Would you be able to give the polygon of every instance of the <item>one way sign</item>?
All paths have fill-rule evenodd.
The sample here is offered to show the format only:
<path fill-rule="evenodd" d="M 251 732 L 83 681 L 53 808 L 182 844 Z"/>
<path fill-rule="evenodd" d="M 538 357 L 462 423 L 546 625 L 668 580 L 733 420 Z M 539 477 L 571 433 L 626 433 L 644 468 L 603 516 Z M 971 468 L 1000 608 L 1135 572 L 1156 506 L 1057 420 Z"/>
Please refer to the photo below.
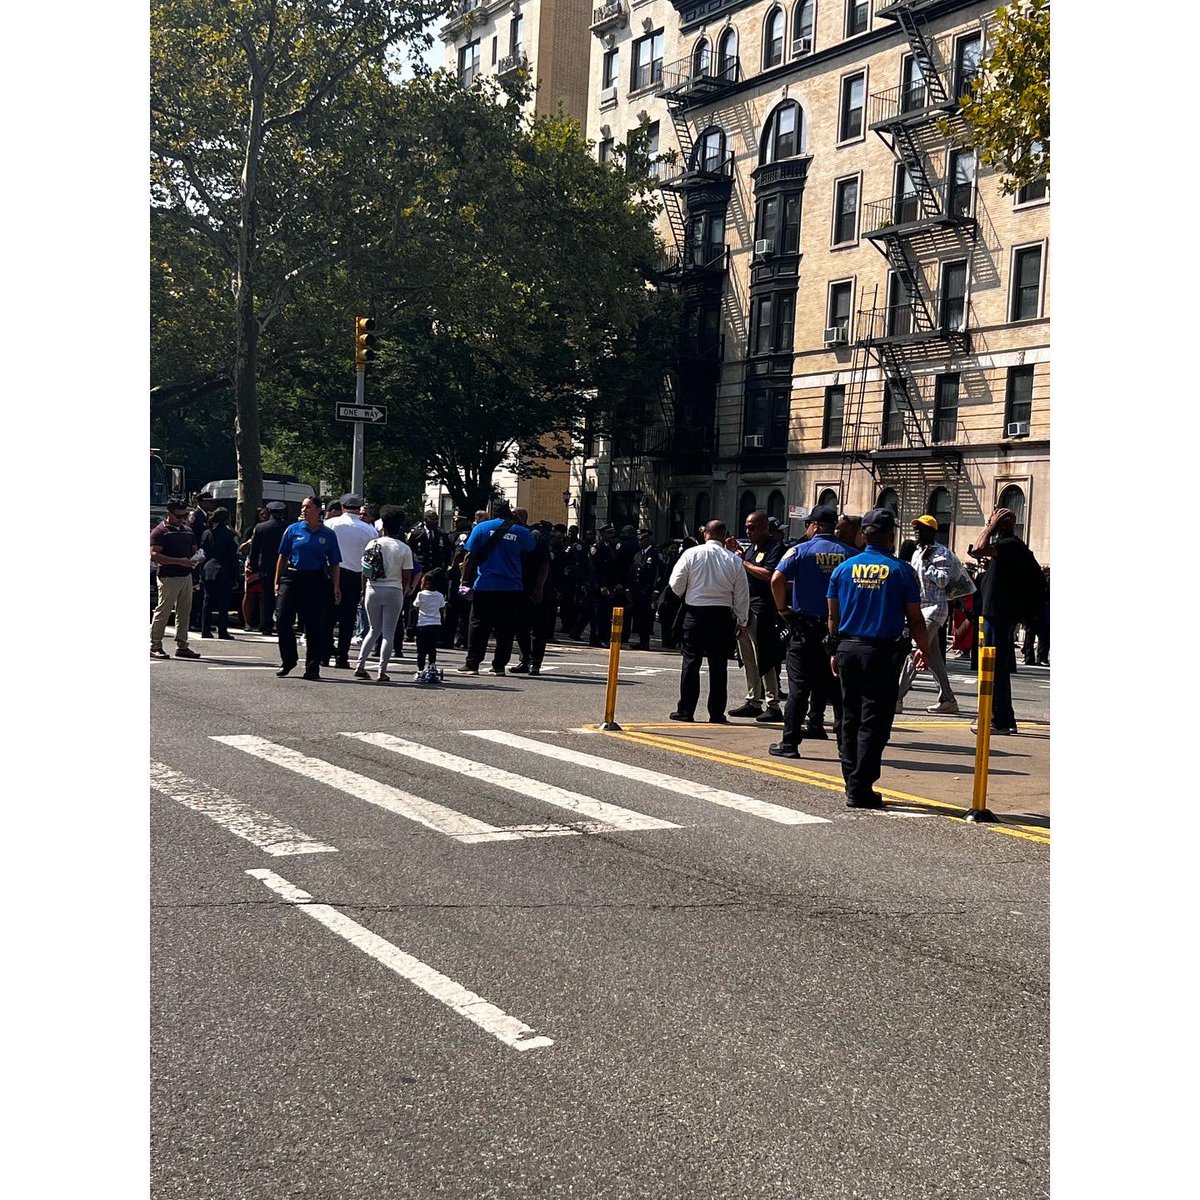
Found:
<path fill-rule="evenodd" d="M 360 405 L 352 403 L 335 403 L 335 416 L 337 420 L 342 421 L 378 425 L 387 425 L 387 408 L 374 405 Z"/>

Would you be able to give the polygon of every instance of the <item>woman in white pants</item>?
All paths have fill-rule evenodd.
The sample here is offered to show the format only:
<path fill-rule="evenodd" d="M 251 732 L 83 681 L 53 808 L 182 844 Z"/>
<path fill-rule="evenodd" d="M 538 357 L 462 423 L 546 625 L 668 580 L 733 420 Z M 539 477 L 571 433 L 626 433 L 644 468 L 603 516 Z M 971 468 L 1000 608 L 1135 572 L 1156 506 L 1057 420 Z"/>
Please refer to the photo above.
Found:
<path fill-rule="evenodd" d="M 367 581 L 365 601 L 369 629 L 361 644 L 354 678 L 370 679 L 364 665 L 377 638 L 381 639 L 379 682 L 389 682 L 387 671 L 392 653 L 392 639 L 403 604 L 404 597 L 413 576 L 413 555 L 403 540 L 403 515 L 400 509 L 387 505 L 380 514 L 381 534 L 367 545 L 366 550 L 378 545 L 382 553 L 385 569 L 385 577 Z"/>

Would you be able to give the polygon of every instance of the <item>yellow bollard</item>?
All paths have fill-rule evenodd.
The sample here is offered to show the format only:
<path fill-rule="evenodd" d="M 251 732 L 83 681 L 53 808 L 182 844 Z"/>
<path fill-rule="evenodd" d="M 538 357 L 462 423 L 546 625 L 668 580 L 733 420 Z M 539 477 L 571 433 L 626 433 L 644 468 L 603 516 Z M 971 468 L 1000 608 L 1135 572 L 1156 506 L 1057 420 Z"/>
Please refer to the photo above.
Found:
<path fill-rule="evenodd" d="M 979 649 L 979 672 L 977 733 L 971 809 L 964 815 L 967 822 L 996 822 L 997 818 L 987 809 L 986 803 L 990 747 L 990 731 L 992 715 L 996 648 L 981 645 Z"/>
<path fill-rule="evenodd" d="M 614 607 L 612 614 L 612 624 L 609 647 L 609 660 L 604 720 L 600 727 L 603 731 L 620 731 L 621 727 L 615 720 L 615 710 L 618 681 L 618 673 L 623 624 L 624 611 L 622 607 Z"/>

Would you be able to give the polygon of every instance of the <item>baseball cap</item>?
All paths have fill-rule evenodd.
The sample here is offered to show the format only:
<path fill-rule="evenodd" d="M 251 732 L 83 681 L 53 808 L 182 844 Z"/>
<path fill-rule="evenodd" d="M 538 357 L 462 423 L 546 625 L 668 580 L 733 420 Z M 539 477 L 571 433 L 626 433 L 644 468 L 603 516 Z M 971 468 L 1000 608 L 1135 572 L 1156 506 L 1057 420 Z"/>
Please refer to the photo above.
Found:
<path fill-rule="evenodd" d="M 936 531 L 938 530 L 939 524 L 936 518 L 929 514 L 925 514 L 915 518 L 912 522 L 913 525 L 921 525 Z"/>
<path fill-rule="evenodd" d="M 342 495 L 337 503 L 344 509 L 358 509 L 362 507 L 362 498 L 352 493 L 347 493 Z"/>
<path fill-rule="evenodd" d="M 891 510 L 886 508 L 877 508 L 869 511 L 862 517 L 861 526 L 864 533 L 887 532 L 894 530 L 896 526 L 895 517 Z"/>
<path fill-rule="evenodd" d="M 837 511 L 832 505 L 816 505 L 805 519 L 805 524 L 817 523 L 822 524 L 834 524 L 837 520 Z"/>

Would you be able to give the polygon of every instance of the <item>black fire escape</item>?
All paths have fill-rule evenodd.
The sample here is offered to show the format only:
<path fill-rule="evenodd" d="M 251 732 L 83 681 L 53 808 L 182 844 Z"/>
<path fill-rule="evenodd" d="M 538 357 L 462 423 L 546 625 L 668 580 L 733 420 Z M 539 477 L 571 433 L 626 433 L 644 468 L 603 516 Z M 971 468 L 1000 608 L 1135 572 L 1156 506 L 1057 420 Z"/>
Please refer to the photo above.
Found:
<path fill-rule="evenodd" d="M 970 352 L 969 309 L 964 296 L 968 267 L 962 270 L 962 294 L 947 295 L 944 282 L 927 283 L 924 267 L 959 251 L 968 264 L 975 235 L 973 172 L 966 186 L 958 182 L 953 165 L 963 150 L 947 144 L 964 128 L 958 120 L 959 101 L 974 74 L 961 68 L 930 33 L 923 15 L 937 0 L 896 0 L 875 11 L 877 16 L 897 22 L 910 45 L 901 85 L 870 96 L 870 128 L 890 148 L 896 163 L 892 194 L 862 206 L 862 233 L 885 257 L 891 272 L 882 305 L 877 291 L 869 306 L 858 309 L 851 393 L 846 397 L 842 468 L 842 495 L 851 469 L 857 465 L 868 469 L 879 487 L 895 487 L 907 507 L 924 505 L 926 492 L 941 483 L 955 490 L 963 465 L 957 430 L 948 430 L 921 402 L 913 368 L 953 360 Z M 884 410 L 879 424 L 864 423 L 867 371 L 874 363 L 883 375 Z"/>

